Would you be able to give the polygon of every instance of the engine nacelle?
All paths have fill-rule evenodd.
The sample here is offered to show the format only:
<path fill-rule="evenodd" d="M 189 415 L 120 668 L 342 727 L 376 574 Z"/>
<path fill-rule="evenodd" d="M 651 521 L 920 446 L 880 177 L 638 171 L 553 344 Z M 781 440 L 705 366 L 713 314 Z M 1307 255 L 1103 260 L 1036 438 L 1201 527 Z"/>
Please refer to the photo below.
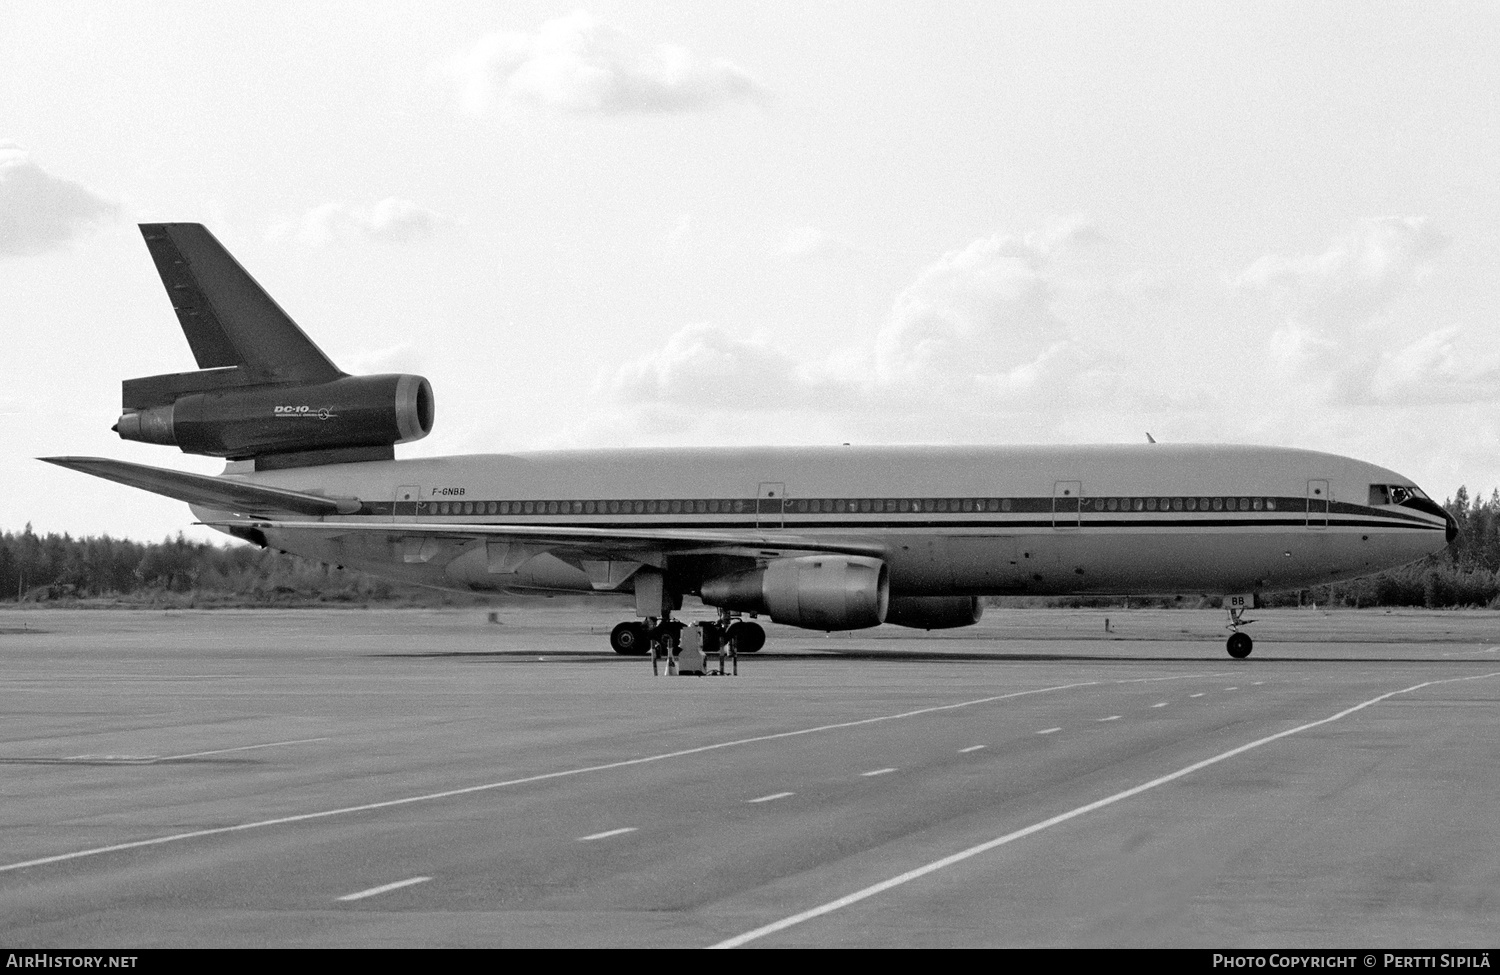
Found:
<path fill-rule="evenodd" d="M 244 385 L 184 394 L 167 404 L 125 410 L 115 429 L 123 439 L 178 446 L 184 452 L 237 459 L 270 454 L 288 454 L 356 448 L 386 448 L 423 438 L 432 430 L 435 400 L 428 380 L 412 375 L 345 376 L 317 385 Z"/>
<path fill-rule="evenodd" d="M 983 607 L 978 597 L 968 596 L 945 597 L 898 597 L 891 600 L 885 619 L 885 623 L 927 630 L 963 627 L 977 623 L 982 615 Z"/>
<path fill-rule="evenodd" d="M 733 610 L 767 614 L 776 623 L 829 631 L 875 627 L 885 620 L 890 599 L 887 567 L 880 559 L 855 556 L 830 555 L 775 559 L 764 567 L 713 579 L 703 584 L 699 593 L 704 603 Z"/>

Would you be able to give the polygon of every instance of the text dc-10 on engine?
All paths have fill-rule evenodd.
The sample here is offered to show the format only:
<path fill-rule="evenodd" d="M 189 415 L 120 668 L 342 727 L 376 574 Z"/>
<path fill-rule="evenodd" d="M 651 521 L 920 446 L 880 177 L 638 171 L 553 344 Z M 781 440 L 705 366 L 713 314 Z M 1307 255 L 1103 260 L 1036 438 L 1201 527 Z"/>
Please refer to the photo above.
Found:
<path fill-rule="evenodd" d="M 1224 594 L 1232 611 L 1228 653 L 1244 658 L 1253 646 L 1239 615 L 1257 593 L 1321 585 L 1401 565 L 1442 549 L 1456 533 L 1454 521 L 1407 478 L 1372 464 L 1314 451 L 1230 445 L 794 448 L 566 451 L 396 460 L 393 446 L 425 437 L 434 423 L 434 400 L 427 380 L 411 375 L 349 376 L 337 368 L 202 225 L 147 223 L 142 231 L 200 370 L 124 381 L 120 437 L 228 459 L 222 476 L 201 476 L 101 458 L 55 457 L 50 462 L 188 502 L 201 521 L 244 540 L 402 581 L 447 588 L 524 593 L 599 592 L 633 594 L 637 619 L 616 626 L 610 640 L 619 653 L 641 653 L 690 594 L 716 610 L 716 632 L 741 653 L 760 649 L 765 632 L 747 616 L 828 632 L 894 624 L 931 630 L 976 623 L 984 595 Z"/>

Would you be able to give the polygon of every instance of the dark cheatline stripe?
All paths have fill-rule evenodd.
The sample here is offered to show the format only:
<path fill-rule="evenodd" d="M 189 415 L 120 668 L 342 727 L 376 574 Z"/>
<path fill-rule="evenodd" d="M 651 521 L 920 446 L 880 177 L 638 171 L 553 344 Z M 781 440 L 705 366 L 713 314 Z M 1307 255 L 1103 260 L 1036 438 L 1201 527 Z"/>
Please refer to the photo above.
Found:
<path fill-rule="evenodd" d="M 1241 499 L 1220 497 L 1226 508 L 1189 511 L 1160 504 L 1157 510 L 1135 510 L 1132 498 L 1115 498 L 1128 503 L 1124 510 L 1098 511 L 1095 498 L 1085 498 L 1081 511 L 1076 505 L 1054 511 L 1058 499 L 1047 497 L 1015 498 L 974 498 L 842 499 L 848 509 L 866 500 L 882 511 L 796 511 L 796 499 L 784 501 L 785 509 L 767 512 L 757 499 L 645 499 L 617 500 L 363 502 L 359 515 L 441 519 L 464 518 L 516 519 L 515 523 L 626 528 L 646 524 L 657 528 L 680 527 L 761 528 L 792 527 L 847 530 L 907 528 L 1184 528 L 1306 527 L 1311 521 L 1341 527 L 1446 529 L 1412 512 L 1340 502 L 1329 502 L 1326 509 L 1308 510 L 1308 499 L 1295 497 L 1253 498 L 1266 507 L 1247 510 L 1227 505 Z M 571 509 L 575 504 L 596 506 L 597 511 L 546 511 L 550 505 Z M 689 511 L 649 511 L 648 506 L 668 507 L 675 502 Z M 939 505 L 960 509 L 965 502 L 972 510 L 928 510 Z M 825 499 L 803 499 L 808 506 L 821 507 Z M 720 511 L 691 510 L 699 506 L 719 505 Z M 888 509 L 899 502 L 914 510 L 892 511 Z M 769 512 L 781 525 L 767 525 Z M 1187 498 L 1167 498 L 1169 505 Z M 610 504 L 620 510 L 607 513 Z M 528 503 L 533 512 L 523 513 Z M 474 510 L 463 512 L 466 503 Z"/>

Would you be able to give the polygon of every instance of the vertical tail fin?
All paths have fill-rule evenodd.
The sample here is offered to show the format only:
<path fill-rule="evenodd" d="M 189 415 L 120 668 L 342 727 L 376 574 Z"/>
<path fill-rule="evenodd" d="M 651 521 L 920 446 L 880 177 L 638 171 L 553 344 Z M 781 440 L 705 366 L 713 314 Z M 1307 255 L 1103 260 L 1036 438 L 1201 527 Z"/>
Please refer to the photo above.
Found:
<path fill-rule="evenodd" d="M 200 369 L 239 367 L 239 383 L 328 382 L 344 375 L 204 226 L 193 223 L 140 224 L 143 235 Z"/>

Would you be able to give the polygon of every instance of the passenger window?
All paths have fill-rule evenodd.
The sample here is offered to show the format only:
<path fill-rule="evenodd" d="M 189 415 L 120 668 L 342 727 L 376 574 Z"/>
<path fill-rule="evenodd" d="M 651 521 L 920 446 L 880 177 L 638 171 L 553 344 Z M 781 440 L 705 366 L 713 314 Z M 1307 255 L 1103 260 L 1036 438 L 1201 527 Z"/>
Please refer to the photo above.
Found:
<path fill-rule="evenodd" d="M 1275 499 L 1271 498 L 1267 498 L 1265 501 L 1265 506 L 1267 510 L 1276 510 L 1276 504 Z"/>
<path fill-rule="evenodd" d="M 1251 500 L 1252 510 L 1258 511 L 1262 510 L 1263 502 L 1261 498 L 1253 498 Z"/>
<path fill-rule="evenodd" d="M 1172 509 L 1175 511 L 1180 511 L 1184 510 L 1184 503 L 1182 498 L 1174 498 L 1172 501 Z"/>
<path fill-rule="evenodd" d="M 1148 498 L 1145 502 L 1145 507 L 1147 511 L 1155 511 L 1157 506 L 1157 500 L 1154 498 Z"/>
<path fill-rule="evenodd" d="M 1239 505 L 1239 510 L 1244 511 L 1250 510 L 1250 503 L 1248 498 L 1240 498 L 1238 503 Z"/>
<path fill-rule="evenodd" d="M 1199 510 L 1204 511 L 1210 510 L 1210 499 L 1206 498 L 1199 498 Z"/>
<path fill-rule="evenodd" d="M 1197 498 L 1187 498 L 1185 501 L 1186 510 L 1191 511 L 1197 510 Z"/>
<path fill-rule="evenodd" d="M 1223 499 L 1217 497 L 1212 499 L 1212 507 L 1214 511 L 1221 511 L 1223 508 Z"/>
<path fill-rule="evenodd" d="M 1001 500 L 1001 510 L 1007 512 L 1012 511 L 1012 500 L 1007 498 Z"/>
<path fill-rule="evenodd" d="M 534 502 L 529 501 L 524 503 L 524 514 L 530 514 L 534 513 Z"/>

